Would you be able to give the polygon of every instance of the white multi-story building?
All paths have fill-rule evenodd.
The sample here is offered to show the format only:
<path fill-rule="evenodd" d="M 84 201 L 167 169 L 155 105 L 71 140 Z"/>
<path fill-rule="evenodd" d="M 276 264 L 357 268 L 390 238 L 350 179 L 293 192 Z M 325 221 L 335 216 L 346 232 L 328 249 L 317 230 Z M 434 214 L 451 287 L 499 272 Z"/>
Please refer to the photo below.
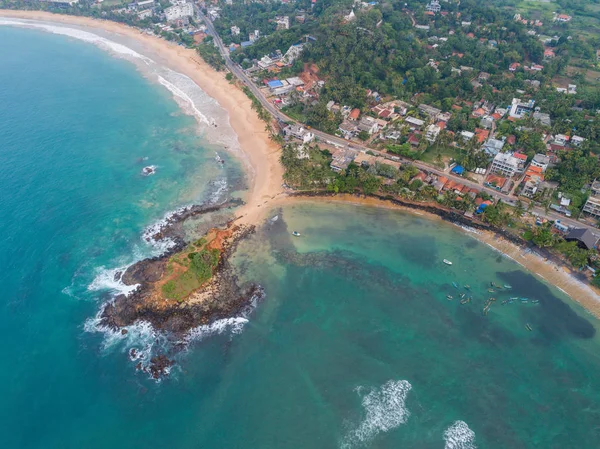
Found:
<path fill-rule="evenodd" d="M 439 135 L 441 130 L 436 124 L 432 124 L 427 127 L 426 134 L 426 139 L 431 143 L 435 142 Z"/>
<path fill-rule="evenodd" d="M 549 156 L 548 156 L 541 154 L 536 154 L 532 160 L 531 163 L 532 166 L 541 168 L 543 173 L 544 172 L 545 172 L 549 164 L 550 160 Z"/>
<path fill-rule="evenodd" d="M 234 26 L 231 27 L 231 34 L 234 35 L 239 35 L 240 33 L 240 29 L 239 27 L 234 25 Z"/>
<path fill-rule="evenodd" d="M 518 173 L 522 172 L 524 168 L 524 160 L 516 157 L 511 153 L 498 153 L 494 158 L 490 170 L 491 172 L 500 174 L 506 177 L 511 177 Z"/>
<path fill-rule="evenodd" d="M 181 3 L 183 4 L 178 4 L 165 9 L 164 11 L 166 19 L 169 22 L 174 21 L 188 17 L 192 17 L 194 12 L 193 9 L 193 5 L 190 3 Z"/>
<path fill-rule="evenodd" d="M 431 0 L 431 2 L 426 5 L 426 9 L 429 11 L 436 13 L 441 11 L 441 6 L 438 0 Z"/>
<path fill-rule="evenodd" d="M 299 140 L 304 144 L 311 142 L 315 137 L 314 133 L 310 131 L 299 125 L 290 125 L 284 128 L 284 133 L 286 137 L 291 137 L 295 138 Z"/>

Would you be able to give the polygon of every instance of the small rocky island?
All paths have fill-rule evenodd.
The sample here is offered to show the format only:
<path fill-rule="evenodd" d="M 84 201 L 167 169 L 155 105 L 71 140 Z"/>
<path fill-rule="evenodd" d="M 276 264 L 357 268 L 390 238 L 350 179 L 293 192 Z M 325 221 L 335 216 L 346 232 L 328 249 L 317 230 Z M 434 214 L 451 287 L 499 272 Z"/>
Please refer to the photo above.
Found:
<path fill-rule="evenodd" d="M 262 288 L 255 284 L 240 287 L 228 260 L 239 242 L 254 231 L 254 226 L 244 226 L 229 222 L 223 228 L 216 227 L 211 229 L 201 238 L 185 245 L 177 233 L 182 221 L 193 215 L 215 211 L 214 207 L 193 206 L 193 209 L 182 210 L 178 216 L 172 216 L 154 237 L 159 240 L 169 238 L 177 242 L 175 248 L 162 256 L 139 261 L 119 275 L 122 282 L 129 286 L 138 285 L 137 289 L 129 295 L 120 294 L 105 306 L 101 314 L 101 324 L 126 335 L 127 327 L 138 321 L 147 321 L 157 330 L 168 334 L 177 339 L 183 337 L 190 330 L 200 325 L 209 324 L 219 319 L 237 316 L 254 301 L 263 297 Z M 140 362 L 136 368 L 146 370 L 155 378 L 162 377 L 173 363 L 165 354 L 154 356 L 145 369 Z M 130 357 L 135 360 L 137 354 L 133 353 Z"/>

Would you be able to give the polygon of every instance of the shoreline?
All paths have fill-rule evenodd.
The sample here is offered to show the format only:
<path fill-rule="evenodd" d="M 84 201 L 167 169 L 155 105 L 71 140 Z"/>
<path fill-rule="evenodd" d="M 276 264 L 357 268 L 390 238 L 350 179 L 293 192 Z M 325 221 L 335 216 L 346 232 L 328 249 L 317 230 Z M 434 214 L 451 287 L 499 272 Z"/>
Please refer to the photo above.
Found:
<path fill-rule="evenodd" d="M 114 22 L 84 17 L 61 15 L 39 11 L 0 10 L 0 17 L 41 21 L 63 25 L 73 25 L 93 30 L 99 30 L 131 39 L 159 54 L 165 60 L 165 66 L 187 76 L 226 111 L 232 128 L 236 134 L 241 150 L 245 157 L 241 159 L 248 177 L 249 188 L 246 203 L 237 210 L 234 221 L 241 225 L 255 226 L 264 221 L 266 213 L 274 207 L 281 206 L 294 202 L 321 202 L 340 203 L 399 210 L 437 220 L 453 221 L 446 217 L 442 217 L 443 208 L 424 204 L 398 204 L 389 199 L 372 197 L 359 197 L 355 195 L 330 195 L 289 192 L 283 191 L 283 168 L 279 162 L 279 146 L 270 140 L 264 124 L 251 108 L 251 101 L 239 88 L 225 80 L 225 72 L 218 72 L 204 62 L 196 52 L 160 38 L 144 34 L 138 29 Z M 546 260 L 540 255 L 490 229 L 479 229 L 478 235 L 462 230 L 468 234 L 514 261 L 526 269 L 562 291 L 596 317 L 600 319 L 600 296 L 594 288 L 576 278 L 570 269 Z M 448 216 L 460 217 L 466 226 L 470 226 L 465 218 L 446 210 Z"/>
<path fill-rule="evenodd" d="M 349 204 L 362 207 L 372 207 L 400 211 L 436 221 L 444 221 L 450 224 L 455 224 L 464 233 L 486 245 L 504 256 L 509 258 L 528 271 L 550 285 L 557 288 L 575 302 L 582 306 L 588 312 L 600 320 L 600 295 L 593 287 L 576 278 L 571 270 L 564 266 L 560 266 L 550 260 L 545 260 L 543 256 L 531 250 L 523 244 L 517 244 L 494 230 L 478 227 L 477 233 L 469 232 L 450 219 L 450 214 L 445 218 L 446 210 L 440 207 L 436 208 L 440 213 L 430 212 L 431 207 L 426 204 L 416 208 L 401 204 L 388 199 L 345 194 L 338 194 L 334 196 L 330 194 L 319 195 L 291 194 L 276 200 L 273 205 L 278 207 L 305 202 L 343 204 Z M 476 223 L 468 224 L 466 219 L 461 216 L 466 227 Z"/>
<path fill-rule="evenodd" d="M 229 123 L 235 133 L 244 158 L 237 157 L 242 163 L 248 179 L 249 188 L 245 200 L 246 204 L 239 208 L 236 215 L 240 224 L 252 225 L 258 222 L 261 215 L 260 207 L 282 193 L 282 184 L 283 168 L 279 162 L 280 147 L 271 140 L 263 122 L 251 107 L 251 101 L 242 90 L 225 79 L 225 72 L 217 72 L 204 61 L 195 50 L 188 49 L 160 38 L 145 34 L 136 28 L 110 21 L 85 17 L 64 15 L 41 11 L 6 10 L 0 9 L 0 18 L 6 18 L 30 20 L 65 26 L 71 25 L 81 27 L 85 30 L 91 32 L 95 30 L 105 32 L 133 40 L 144 48 L 159 55 L 162 59 L 165 67 L 188 77 L 210 97 L 214 99 L 222 109 L 227 112 Z"/>

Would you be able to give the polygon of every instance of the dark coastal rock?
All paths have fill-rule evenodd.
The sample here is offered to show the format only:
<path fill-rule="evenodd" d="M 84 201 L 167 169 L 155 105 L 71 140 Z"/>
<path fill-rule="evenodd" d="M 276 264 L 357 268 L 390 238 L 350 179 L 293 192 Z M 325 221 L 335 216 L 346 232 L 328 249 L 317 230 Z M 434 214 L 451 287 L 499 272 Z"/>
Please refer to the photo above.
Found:
<path fill-rule="evenodd" d="M 169 239 L 175 242 L 180 250 L 185 243 L 182 223 L 193 217 L 222 210 L 240 206 L 244 204 L 243 200 L 235 198 L 229 200 L 224 203 L 215 205 L 211 204 L 197 205 L 193 205 L 180 210 L 168 217 L 157 232 L 151 235 L 146 236 L 146 241 L 163 241 Z M 172 247 L 171 252 L 176 252 Z"/>
<path fill-rule="evenodd" d="M 146 370 L 151 374 L 152 378 L 157 379 L 161 378 L 168 374 L 170 367 L 174 365 L 174 361 L 169 359 L 166 355 L 161 354 L 152 358 L 149 366 Z"/>
<path fill-rule="evenodd" d="M 163 276 L 166 266 L 167 259 L 161 258 L 155 259 L 145 259 L 130 266 L 122 276 L 121 280 L 126 285 L 130 285 L 150 283 L 156 282 Z"/>
<path fill-rule="evenodd" d="M 155 329 L 169 333 L 178 338 L 191 329 L 203 324 L 208 324 L 219 319 L 236 316 L 253 301 L 262 298 L 263 294 L 260 286 L 252 284 L 243 288 L 239 286 L 229 263 L 229 258 L 241 240 L 254 232 L 254 227 L 246 227 L 237 231 L 223 251 L 211 283 L 211 297 L 199 304 L 174 303 L 158 306 L 152 302 L 150 295 L 154 283 L 160 280 L 171 253 L 156 258 L 146 259 L 135 264 L 123 274 L 122 281 L 128 285 L 140 284 L 137 290 L 129 295 L 119 295 L 105 305 L 101 315 L 103 324 L 117 330 L 141 320 L 148 321 Z"/>

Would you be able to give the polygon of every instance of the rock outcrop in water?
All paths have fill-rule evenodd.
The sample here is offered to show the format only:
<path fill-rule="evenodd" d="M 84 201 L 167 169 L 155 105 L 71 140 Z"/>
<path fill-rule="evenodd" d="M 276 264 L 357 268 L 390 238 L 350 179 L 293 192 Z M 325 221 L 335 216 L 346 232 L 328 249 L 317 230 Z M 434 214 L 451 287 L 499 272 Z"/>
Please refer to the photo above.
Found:
<path fill-rule="evenodd" d="M 100 325 L 127 334 L 126 327 L 141 321 L 149 322 L 154 329 L 170 336 L 173 341 L 182 341 L 188 331 L 201 325 L 206 325 L 220 319 L 238 316 L 263 296 L 262 288 L 255 284 L 240 286 L 229 262 L 230 257 L 239 242 L 254 231 L 254 227 L 237 225 L 230 221 L 225 228 L 213 228 L 201 239 L 187 244 L 183 243 L 181 222 L 193 216 L 236 205 L 230 202 L 220 206 L 193 206 L 170 216 L 151 238 L 157 240 L 171 239 L 177 241 L 177 245 L 161 256 L 142 260 L 132 265 L 125 272 L 116 274 L 124 284 L 130 286 L 137 285 L 137 289 L 128 295 L 121 294 L 105 305 L 101 315 Z M 168 374 L 173 361 L 163 353 L 150 358 L 150 363 L 145 365 L 138 361 L 137 368 L 149 373 L 155 379 Z M 136 361 L 139 355 L 132 349 L 131 359 Z"/>

